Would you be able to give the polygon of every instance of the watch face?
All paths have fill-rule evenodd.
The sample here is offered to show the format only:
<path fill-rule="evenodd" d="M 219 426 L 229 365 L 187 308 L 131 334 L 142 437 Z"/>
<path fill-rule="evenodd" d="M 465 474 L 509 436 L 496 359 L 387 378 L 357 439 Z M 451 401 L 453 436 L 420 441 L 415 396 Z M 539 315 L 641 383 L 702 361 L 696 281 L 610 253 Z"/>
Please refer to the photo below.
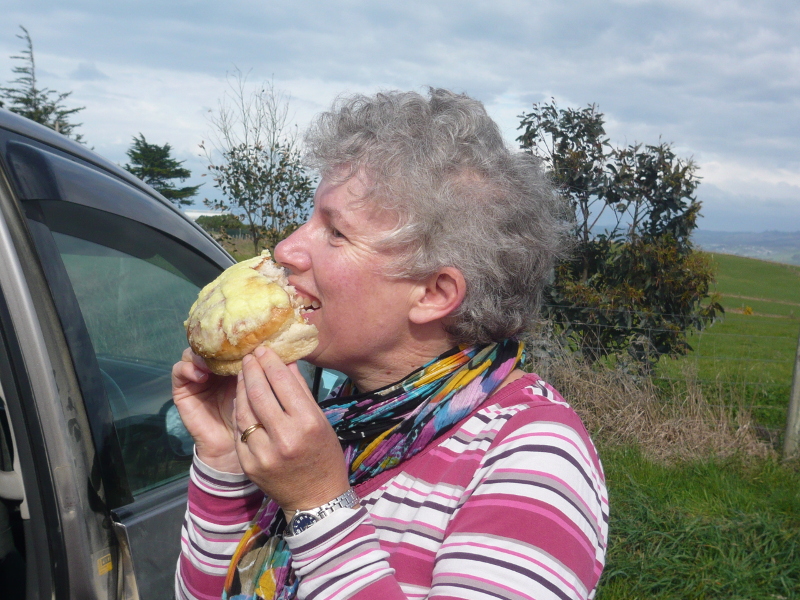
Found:
<path fill-rule="evenodd" d="M 292 535 L 295 535 L 305 530 L 318 521 L 318 518 L 312 514 L 308 513 L 302 513 L 302 512 L 295 515 L 291 521 L 290 527 Z"/>

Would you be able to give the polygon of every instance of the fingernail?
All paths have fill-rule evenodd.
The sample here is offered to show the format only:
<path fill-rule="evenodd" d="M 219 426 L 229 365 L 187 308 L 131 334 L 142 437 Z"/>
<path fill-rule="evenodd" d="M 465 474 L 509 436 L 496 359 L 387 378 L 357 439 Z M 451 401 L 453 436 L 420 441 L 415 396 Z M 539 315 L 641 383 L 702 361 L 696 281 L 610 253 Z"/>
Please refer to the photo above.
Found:
<path fill-rule="evenodd" d="M 248 354 L 249 355 L 245 355 L 242 360 L 243 365 L 246 365 L 251 359 L 252 361 L 252 357 Z"/>
<path fill-rule="evenodd" d="M 197 380 L 202 382 L 206 380 L 208 376 L 208 373 L 199 369 L 195 369 L 195 372 Z"/>
<path fill-rule="evenodd" d="M 266 349 L 262 346 L 258 346 L 254 351 L 255 356 L 259 357 L 259 358 L 263 356 L 266 352 Z"/>
<path fill-rule="evenodd" d="M 237 375 L 237 381 L 241 382 L 243 379 L 243 371 L 240 371 Z"/>

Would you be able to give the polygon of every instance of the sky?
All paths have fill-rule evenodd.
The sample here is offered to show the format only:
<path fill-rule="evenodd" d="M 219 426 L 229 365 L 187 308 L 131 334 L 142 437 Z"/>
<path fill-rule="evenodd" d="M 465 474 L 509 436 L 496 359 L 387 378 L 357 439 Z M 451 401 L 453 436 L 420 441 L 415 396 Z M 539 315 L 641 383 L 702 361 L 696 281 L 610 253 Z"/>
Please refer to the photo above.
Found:
<path fill-rule="evenodd" d="M 0 86 L 13 79 L 14 56 L 23 48 L 18 25 L 24 25 L 31 35 L 40 85 L 62 92 L 73 91 L 66 105 L 86 107 L 78 116 L 86 143 L 98 153 L 122 165 L 133 137 L 142 133 L 150 143 L 169 144 L 194 175 L 186 184 L 206 182 L 197 201 L 219 194 L 203 174 L 208 164 L 198 145 L 213 133 L 210 120 L 229 87 L 230 74 L 239 68 L 253 85 L 269 80 L 289 97 L 290 119 L 302 130 L 339 95 L 393 89 L 425 91 L 429 85 L 466 93 L 482 101 L 513 147 L 521 115 L 537 103 L 554 98 L 560 106 L 580 108 L 594 103 L 605 116 L 607 133 L 613 145 L 670 142 L 678 155 L 695 161 L 702 181 L 697 193 L 703 204 L 700 229 L 723 231 L 800 231 L 800 4 L 797 0 L 622 0 L 605 2 L 585 0 L 331 0 L 198 2 L 194 1 L 0 0 Z"/>

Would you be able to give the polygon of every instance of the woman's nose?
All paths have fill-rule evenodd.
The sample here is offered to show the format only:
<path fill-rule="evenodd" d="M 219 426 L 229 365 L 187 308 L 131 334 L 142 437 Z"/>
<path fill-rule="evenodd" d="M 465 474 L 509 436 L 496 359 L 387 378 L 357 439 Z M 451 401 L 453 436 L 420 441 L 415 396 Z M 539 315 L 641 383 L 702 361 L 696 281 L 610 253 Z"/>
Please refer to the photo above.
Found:
<path fill-rule="evenodd" d="M 310 259 L 307 251 L 308 245 L 304 240 L 306 236 L 307 224 L 304 224 L 290 235 L 275 246 L 274 255 L 275 260 L 283 266 L 290 269 L 294 273 L 305 271 L 310 267 Z"/>

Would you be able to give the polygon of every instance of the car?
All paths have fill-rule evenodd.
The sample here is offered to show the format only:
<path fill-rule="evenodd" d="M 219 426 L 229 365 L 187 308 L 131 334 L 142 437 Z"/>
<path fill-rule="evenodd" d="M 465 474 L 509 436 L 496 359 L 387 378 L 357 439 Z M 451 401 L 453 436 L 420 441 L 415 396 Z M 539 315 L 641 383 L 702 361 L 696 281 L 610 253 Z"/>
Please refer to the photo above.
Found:
<path fill-rule="evenodd" d="M 235 261 L 212 238 L 172 204 L 128 172 L 60 134 L 0 108 L 0 452 L 0 588 L 3 599 L 172 599 L 174 571 L 180 550 L 180 529 L 185 511 L 192 443 L 171 400 L 170 370 L 187 344 L 183 322 L 200 289 Z M 303 364 L 303 371 L 318 396 L 325 395 L 343 376 Z"/>

